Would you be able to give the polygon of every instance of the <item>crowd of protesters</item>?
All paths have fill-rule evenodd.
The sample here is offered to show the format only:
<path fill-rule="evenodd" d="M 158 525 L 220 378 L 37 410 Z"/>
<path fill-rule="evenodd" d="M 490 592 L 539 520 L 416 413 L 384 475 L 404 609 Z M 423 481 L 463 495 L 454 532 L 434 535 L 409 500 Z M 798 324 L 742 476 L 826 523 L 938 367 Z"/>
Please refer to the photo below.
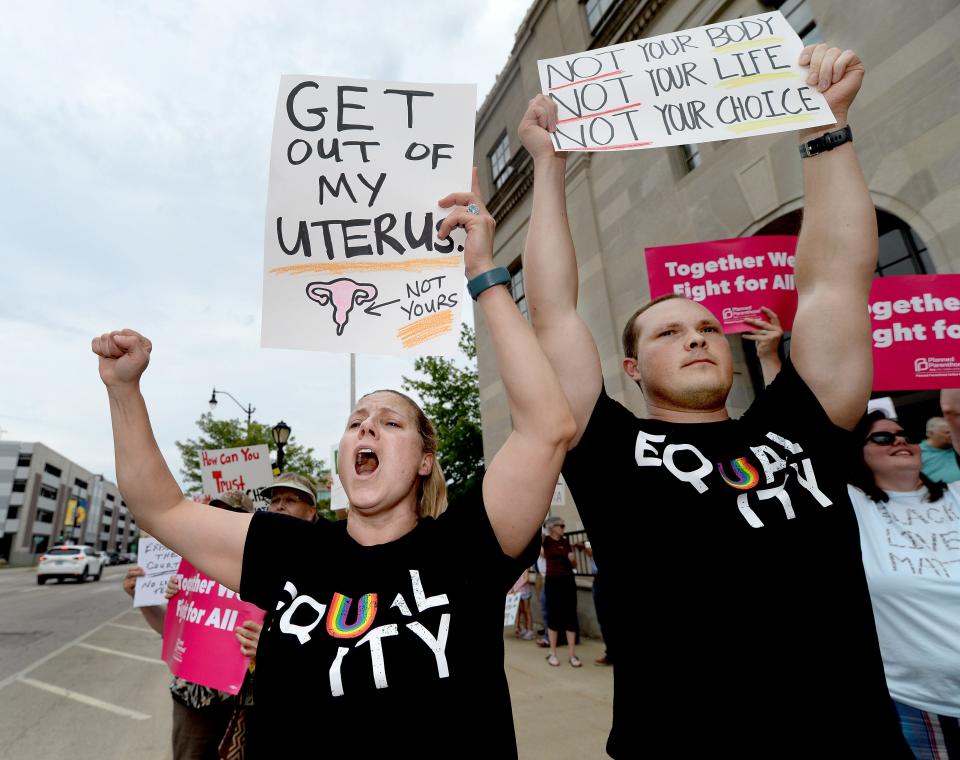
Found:
<path fill-rule="evenodd" d="M 648 415 L 641 420 L 606 393 L 597 344 L 577 311 L 578 267 L 566 211 L 565 156 L 554 151 L 557 105 L 543 95 L 532 99 L 517 131 L 534 164 L 533 200 L 523 259 L 530 324 L 521 316 L 492 260 L 494 221 L 483 205 L 475 172 L 473 189 L 443 198 L 442 239 L 457 225 L 466 228 L 465 263 L 470 289 L 488 328 L 514 427 L 474 495 L 447 511 L 444 478 L 437 462 L 437 433 L 414 401 L 393 390 L 363 396 L 348 418 L 339 448 L 340 476 L 350 502 L 347 521 L 331 523 L 233 507 L 214 509 L 184 499 L 155 442 L 138 382 L 150 359 L 150 340 L 130 330 L 109 332 L 93 340 L 114 423 L 118 483 L 140 526 L 208 575 L 268 612 L 257 642 L 238 642 L 256 655 L 247 750 L 252 757 L 287 757 L 346 752 L 361 758 L 408 754 L 422 758 L 518 756 L 503 660 L 503 596 L 512 588 L 522 595 L 517 635 L 532 638 L 530 567 L 542 550 L 543 612 L 550 666 L 560 666 L 559 645 L 571 667 L 580 667 L 573 550 L 560 517 L 546 519 L 560 469 L 575 498 L 602 581 L 596 591 L 614 677 L 613 726 L 606 749 L 612 757 L 865 758 L 960 757 L 960 597 L 951 553 L 960 547 L 960 487 L 924 472 L 955 473 L 960 404 L 952 391 L 942 394 L 943 419 L 932 420 L 922 450 L 894 419 L 864 414 L 872 385 L 872 361 L 867 299 L 878 247 L 875 211 L 847 127 L 847 113 L 859 90 L 865 69 L 855 53 L 821 44 L 805 48 L 799 61 L 829 103 L 838 124 L 799 132 L 801 145 L 831 132 L 830 150 L 802 154 L 805 205 L 795 264 L 798 303 L 787 360 L 780 361 L 778 316 L 767 309 L 744 338 L 756 342 L 766 387 L 742 418 L 730 419 L 725 406 L 734 375 L 731 349 L 714 314 L 681 295 L 660 297 L 638 308 L 624 327 L 622 367 L 643 393 Z M 623 656 L 621 630 L 639 631 L 635 651 Z M 292 707 L 310 705 L 318 720 L 290 719 Z M 293 503 L 306 492 L 288 484 L 275 497 Z M 203 710 L 174 688 L 175 705 Z"/>

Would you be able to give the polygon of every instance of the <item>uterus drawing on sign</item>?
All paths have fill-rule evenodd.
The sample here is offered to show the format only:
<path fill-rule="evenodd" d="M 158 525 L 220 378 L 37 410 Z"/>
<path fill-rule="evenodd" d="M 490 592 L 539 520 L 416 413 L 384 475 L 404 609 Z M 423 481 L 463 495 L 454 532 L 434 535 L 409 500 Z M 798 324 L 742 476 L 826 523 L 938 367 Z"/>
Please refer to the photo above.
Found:
<path fill-rule="evenodd" d="M 359 283 L 347 278 L 338 278 L 327 282 L 312 282 L 307 284 L 306 293 L 308 297 L 322 307 L 332 305 L 332 319 L 336 326 L 336 332 L 338 336 L 342 335 L 354 306 L 359 306 L 366 303 L 375 301 L 378 291 L 375 285 L 368 283 Z"/>

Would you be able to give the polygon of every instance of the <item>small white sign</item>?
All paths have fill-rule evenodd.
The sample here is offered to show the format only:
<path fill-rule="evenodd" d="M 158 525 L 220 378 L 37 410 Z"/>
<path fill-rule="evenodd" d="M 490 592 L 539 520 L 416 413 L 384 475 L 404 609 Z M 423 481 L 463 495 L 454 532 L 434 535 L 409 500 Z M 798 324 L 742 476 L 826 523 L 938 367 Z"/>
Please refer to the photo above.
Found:
<path fill-rule="evenodd" d="M 518 613 L 519 606 L 521 598 L 521 593 L 512 593 L 506 595 L 505 609 L 504 614 L 504 627 L 515 625 Z"/>
<path fill-rule="evenodd" d="M 267 509 L 268 501 L 261 493 L 261 489 L 271 484 L 273 479 L 269 449 L 266 444 L 215 450 L 200 451 L 201 477 L 204 493 L 213 498 L 222 493 L 235 490 L 243 491 L 249 496 L 257 509 Z"/>
<path fill-rule="evenodd" d="M 343 510 L 348 508 L 349 504 L 348 499 L 339 476 L 338 467 L 338 447 L 334 446 L 331 450 L 331 510 Z"/>
<path fill-rule="evenodd" d="M 552 140 L 557 151 L 603 151 L 638 149 L 698 143 L 789 131 L 830 124 L 836 121 L 823 95 L 805 82 L 809 72 L 797 64 L 804 44 L 780 12 L 773 11 L 592 50 L 538 61 L 542 92 L 558 104 L 558 124 Z"/>
<path fill-rule="evenodd" d="M 167 601 L 164 595 L 164 591 L 170 578 L 178 569 L 182 557 L 151 537 L 140 538 L 138 544 L 138 566 L 144 570 L 145 575 L 136 579 L 134 602 L 133 607 L 166 605 Z"/>

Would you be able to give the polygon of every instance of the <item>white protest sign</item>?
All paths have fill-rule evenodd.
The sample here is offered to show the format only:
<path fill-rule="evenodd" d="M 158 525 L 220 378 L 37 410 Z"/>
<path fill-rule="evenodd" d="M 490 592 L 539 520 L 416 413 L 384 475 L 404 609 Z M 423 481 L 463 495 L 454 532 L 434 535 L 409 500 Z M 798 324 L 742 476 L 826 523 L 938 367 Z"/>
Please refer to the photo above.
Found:
<path fill-rule="evenodd" d="M 213 450 L 200 451 L 201 479 L 204 493 L 214 497 L 227 491 L 236 490 L 244 491 L 252 500 L 256 509 L 266 509 L 269 501 L 261 495 L 261 489 L 269 485 L 273 479 L 268 445 L 264 444 L 250 446 Z"/>
<path fill-rule="evenodd" d="M 463 230 L 440 241 L 435 233 L 449 209 L 440 209 L 438 200 L 453 192 L 470 190 L 476 94 L 474 85 L 416 84 L 323 77 L 285 76 L 281 78 L 273 136 L 265 233 L 261 345 L 265 347 L 404 355 L 453 355 L 457 349 L 463 276 Z"/>
<path fill-rule="evenodd" d="M 555 149 L 565 151 L 625 150 L 697 143 L 788 131 L 836 123 L 823 95 L 805 82 L 809 71 L 796 65 L 804 45 L 779 11 L 766 13 L 560 57 L 538 61 L 542 92 L 558 105 L 558 126 L 553 136 Z"/>
<path fill-rule="evenodd" d="M 521 594 L 519 593 L 511 593 L 506 595 L 504 618 L 504 627 L 515 625 L 521 598 Z"/>
<path fill-rule="evenodd" d="M 163 594 L 170 577 L 176 572 L 181 560 L 180 556 L 151 537 L 140 538 L 138 544 L 137 563 L 144 571 L 145 575 L 136 579 L 133 607 L 166 605 L 167 601 Z"/>
<path fill-rule="evenodd" d="M 334 446 L 331 450 L 331 470 L 330 509 L 335 510 L 347 509 L 349 505 L 348 499 L 339 476 L 338 469 L 338 447 Z"/>

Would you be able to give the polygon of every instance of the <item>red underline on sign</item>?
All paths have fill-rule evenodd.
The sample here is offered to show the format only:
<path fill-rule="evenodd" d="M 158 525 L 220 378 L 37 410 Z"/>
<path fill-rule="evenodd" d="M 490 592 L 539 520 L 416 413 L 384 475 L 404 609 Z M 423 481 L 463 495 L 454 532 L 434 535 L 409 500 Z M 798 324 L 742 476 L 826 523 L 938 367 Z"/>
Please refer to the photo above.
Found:
<path fill-rule="evenodd" d="M 626 105 L 618 108 L 610 109 L 605 111 L 587 114 L 583 116 L 567 118 L 568 119 L 558 120 L 557 124 L 561 124 L 575 121 L 599 116 L 614 113 L 642 105 L 641 101 L 635 103 Z"/>
<path fill-rule="evenodd" d="M 585 151 L 593 151 L 612 150 L 635 147 L 642 147 L 652 145 L 653 141 L 648 141 L 644 142 L 640 142 L 625 144 L 610 146 L 601 146 L 578 148 L 558 148 L 557 150 L 562 152 Z"/>
<path fill-rule="evenodd" d="M 601 74 L 588 78 L 583 79 L 557 86 L 549 88 L 551 90 L 561 89 L 583 83 L 588 82 L 623 73 L 623 69 Z"/>

